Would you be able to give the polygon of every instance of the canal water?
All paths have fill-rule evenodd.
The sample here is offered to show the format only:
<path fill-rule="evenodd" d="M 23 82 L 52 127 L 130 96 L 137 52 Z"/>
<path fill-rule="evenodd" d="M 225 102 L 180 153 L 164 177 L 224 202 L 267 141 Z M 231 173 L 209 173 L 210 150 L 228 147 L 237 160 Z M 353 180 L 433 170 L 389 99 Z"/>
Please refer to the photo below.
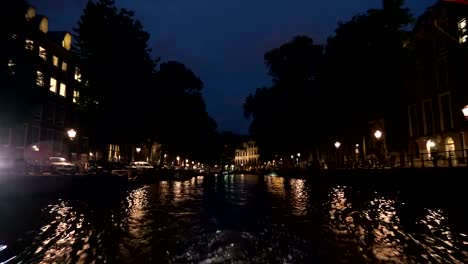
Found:
<path fill-rule="evenodd" d="M 390 184 L 350 184 L 328 183 L 278 177 L 244 175 L 197 177 L 187 181 L 164 181 L 153 184 L 129 187 L 101 185 L 88 185 L 47 193 L 26 193 L 4 196 L 0 200 L 0 263 L 468 263 L 468 212 L 463 193 L 438 193 L 436 188 L 431 190 L 407 189 Z"/>

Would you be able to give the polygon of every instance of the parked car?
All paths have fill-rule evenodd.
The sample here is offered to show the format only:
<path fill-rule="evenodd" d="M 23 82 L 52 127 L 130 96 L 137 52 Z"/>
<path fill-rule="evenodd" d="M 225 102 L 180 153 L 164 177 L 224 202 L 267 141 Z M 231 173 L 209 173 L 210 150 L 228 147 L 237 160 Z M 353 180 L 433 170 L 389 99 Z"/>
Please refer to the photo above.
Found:
<path fill-rule="evenodd" d="M 61 157 L 49 157 L 48 162 L 47 160 L 48 171 L 52 173 L 65 174 L 74 174 L 79 173 L 79 169 L 78 165 L 72 163 L 67 161 L 65 158 Z"/>
<path fill-rule="evenodd" d="M 130 163 L 130 167 L 133 169 L 144 171 L 149 170 L 153 170 L 154 168 L 150 163 L 141 161 L 137 161 L 139 162 L 132 162 Z"/>

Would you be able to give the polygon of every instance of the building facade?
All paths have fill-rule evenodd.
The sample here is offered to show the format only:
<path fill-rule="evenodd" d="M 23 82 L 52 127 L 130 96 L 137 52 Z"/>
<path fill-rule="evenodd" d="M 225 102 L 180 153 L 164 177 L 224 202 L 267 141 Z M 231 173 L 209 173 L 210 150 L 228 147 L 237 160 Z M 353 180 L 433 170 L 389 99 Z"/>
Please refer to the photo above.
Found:
<path fill-rule="evenodd" d="M 244 143 L 243 142 L 242 148 L 237 149 L 236 148 L 234 162 L 235 160 L 235 167 L 238 169 L 248 169 L 251 167 L 255 167 L 260 165 L 260 159 L 259 161 L 260 156 L 258 151 L 258 147 L 256 145 L 254 141 L 249 141 Z"/>
<path fill-rule="evenodd" d="M 26 115 L 20 116 L 11 123 L 0 123 L 0 158 L 6 162 L 13 160 L 20 160 L 30 163 L 40 163 L 52 156 L 59 156 L 71 159 L 78 163 L 88 161 L 89 155 L 88 138 L 81 133 L 78 122 L 76 107 L 78 100 L 79 94 L 76 88 L 81 81 L 81 74 L 77 62 L 71 52 L 72 38 L 71 34 L 67 32 L 52 32 L 48 30 L 49 21 L 46 16 L 38 15 L 33 7 L 28 7 L 23 13 L 24 26 L 15 28 L 9 36 L 11 44 L 8 49 L 3 51 L 8 57 L 8 70 L 11 78 L 9 84 L 21 89 L 26 92 L 15 96 L 31 97 L 31 100 L 20 100 L 24 102 L 29 102 L 25 107 L 30 113 Z M 76 133 L 67 133 L 73 129 Z"/>
<path fill-rule="evenodd" d="M 416 64 L 409 87 L 408 108 L 407 114 L 408 120 L 409 154 L 408 161 L 411 166 L 441 166 L 456 165 L 464 161 L 466 154 L 466 121 L 461 110 L 468 105 L 467 89 L 468 85 L 468 58 L 467 54 L 468 44 L 468 3 L 464 1 L 447 1 L 440 1 L 426 11 L 419 19 L 414 29 L 414 45 Z"/>

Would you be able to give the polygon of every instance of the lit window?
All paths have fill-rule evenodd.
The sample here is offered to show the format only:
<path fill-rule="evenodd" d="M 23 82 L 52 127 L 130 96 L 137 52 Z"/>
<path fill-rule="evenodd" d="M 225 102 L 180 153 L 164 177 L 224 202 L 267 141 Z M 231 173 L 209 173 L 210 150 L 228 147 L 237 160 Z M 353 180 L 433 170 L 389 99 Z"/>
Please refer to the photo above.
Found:
<path fill-rule="evenodd" d="M 61 83 L 60 85 L 60 89 L 59 93 L 61 97 L 62 96 L 65 97 L 66 95 L 66 85 L 63 83 Z"/>
<path fill-rule="evenodd" d="M 46 60 L 46 55 L 47 57 L 46 50 L 42 47 L 40 45 L 39 50 L 39 57 L 40 57 L 44 60 Z"/>
<path fill-rule="evenodd" d="M 38 71 L 37 70 L 36 85 L 37 85 L 41 87 L 44 87 L 44 76 L 42 72 Z"/>
<path fill-rule="evenodd" d="M 459 39 L 460 43 L 466 43 L 468 40 L 468 26 L 466 18 L 464 18 L 460 20 L 458 24 L 459 34 Z"/>
<path fill-rule="evenodd" d="M 468 40 L 468 35 L 464 35 L 460 37 L 460 43 L 466 43 Z"/>
<path fill-rule="evenodd" d="M 67 63 L 66 62 L 62 62 L 62 67 L 61 67 L 63 71 L 67 71 Z"/>
<path fill-rule="evenodd" d="M 78 91 L 74 91 L 73 94 L 73 103 L 77 103 L 79 98 L 79 92 Z"/>
<path fill-rule="evenodd" d="M 54 93 L 58 92 L 57 91 L 57 80 L 55 78 L 51 78 L 50 81 L 50 91 Z"/>
<path fill-rule="evenodd" d="M 53 56 L 53 65 L 57 67 L 58 67 L 59 61 L 57 56 Z"/>
<path fill-rule="evenodd" d="M 25 48 L 28 50 L 34 50 L 34 42 L 32 40 L 28 39 L 26 39 L 25 43 L 26 41 Z"/>
<path fill-rule="evenodd" d="M 76 81 L 81 82 L 81 72 L 79 68 L 77 66 L 75 69 L 75 77 L 74 77 Z"/>
<path fill-rule="evenodd" d="M 467 22 L 466 18 L 462 18 L 464 19 L 460 20 L 458 26 L 459 24 L 459 30 L 462 31 L 464 30 L 465 32 L 467 28 Z"/>

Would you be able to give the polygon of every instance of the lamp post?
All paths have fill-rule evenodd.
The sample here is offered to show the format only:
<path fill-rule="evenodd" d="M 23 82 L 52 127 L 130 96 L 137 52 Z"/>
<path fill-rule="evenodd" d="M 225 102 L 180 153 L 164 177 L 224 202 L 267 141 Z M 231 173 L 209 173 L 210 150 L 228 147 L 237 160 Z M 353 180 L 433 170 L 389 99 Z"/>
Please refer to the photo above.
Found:
<path fill-rule="evenodd" d="M 67 132 L 67 134 L 70 140 L 70 161 L 72 161 L 73 157 L 72 152 L 73 154 L 74 144 L 74 139 L 76 138 L 77 132 L 73 129 L 69 129 Z"/>
<path fill-rule="evenodd" d="M 180 158 L 178 155 L 176 158 L 177 162 L 177 166 L 180 166 Z"/>
<path fill-rule="evenodd" d="M 297 164 L 299 167 L 300 161 L 301 153 L 297 153 Z"/>
<path fill-rule="evenodd" d="M 140 160 L 139 153 L 141 152 L 141 148 L 139 147 L 136 148 L 137 156 L 138 160 Z"/>
<path fill-rule="evenodd" d="M 334 145 L 336 149 L 335 156 L 336 165 L 338 168 L 339 163 L 338 156 L 338 152 L 341 146 L 341 142 L 337 141 L 334 144 Z"/>
<path fill-rule="evenodd" d="M 378 155 L 378 160 L 380 161 L 383 150 L 382 152 L 382 142 L 379 140 L 381 139 L 383 134 L 380 130 L 376 130 L 374 133 L 374 137 L 375 137 L 377 141 L 376 146 L 378 146 L 377 148 L 378 154 L 379 156 Z"/>

